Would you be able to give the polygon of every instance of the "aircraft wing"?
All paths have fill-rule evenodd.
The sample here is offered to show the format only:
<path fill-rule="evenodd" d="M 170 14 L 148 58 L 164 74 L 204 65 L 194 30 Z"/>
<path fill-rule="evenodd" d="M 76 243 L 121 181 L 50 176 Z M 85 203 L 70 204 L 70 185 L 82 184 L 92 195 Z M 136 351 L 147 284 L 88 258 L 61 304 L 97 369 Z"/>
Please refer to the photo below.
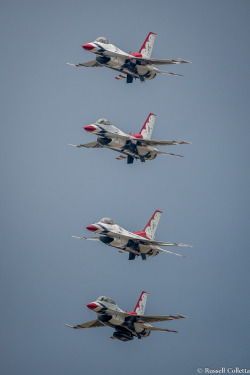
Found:
<path fill-rule="evenodd" d="M 153 146 L 157 146 L 174 145 L 186 144 L 190 144 L 192 143 L 182 140 L 174 141 L 162 140 L 158 140 L 145 139 L 141 140 L 141 143 L 146 145 Z"/>
<path fill-rule="evenodd" d="M 188 63 L 192 63 L 189 61 L 180 59 L 176 60 L 162 59 L 148 58 L 150 59 L 144 58 L 142 58 L 136 57 L 137 60 L 142 61 L 140 62 L 145 64 L 160 65 L 164 65 L 175 64 Z"/>
<path fill-rule="evenodd" d="M 87 328 L 101 327 L 105 327 L 105 324 L 104 324 L 100 321 L 97 319 L 95 320 L 81 324 L 74 326 L 66 324 L 66 326 L 74 329 Z"/>
<path fill-rule="evenodd" d="M 165 242 L 157 241 L 149 240 L 151 243 L 156 245 L 163 246 L 175 246 L 188 247 L 192 247 L 194 246 L 182 243 L 173 243 Z"/>
<path fill-rule="evenodd" d="M 104 51 L 106 52 L 103 52 L 103 55 L 110 57 L 117 57 L 121 59 L 127 60 L 128 59 L 138 62 L 141 64 L 145 65 L 149 64 L 156 65 L 165 65 L 174 64 L 189 63 L 191 62 L 186 60 L 180 59 L 176 60 L 164 59 L 146 58 L 142 57 L 136 57 L 132 55 L 128 54 L 123 54 L 115 52 L 108 51 Z"/>
<path fill-rule="evenodd" d="M 78 67 L 83 67 L 81 66 L 88 67 L 103 67 L 103 65 L 99 63 L 95 60 L 91 61 L 84 63 L 75 64 L 67 63 L 67 65 Z"/>
<path fill-rule="evenodd" d="M 177 141 L 159 140 L 142 139 L 138 139 L 134 137 L 127 135 L 123 135 L 109 132 L 105 132 L 105 137 L 108 137 L 121 139 L 125 141 L 131 141 L 135 143 L 135 145 L 142 146 L 140 147 L 147 146 L 156 146 L 173 145 L 186 144 L 190 144 L 190 142 L 185 141 L 181 140 Z M 169 154 L 171 155 L 175 155 L 176 154 Z M 176 155 L 178 156 L 180 156 L 181 155 Z"/>
<path fill-rule="evenodd" d="M 137 322 L 140 323 L 148 323 L 159 322 L 163 321 L 174 320 L 182 318 L 186 318 L 186 316 L 178 314 L 176 315 L 161 316 L 145 315 L 138 315 L 133 317 L 135 317 Z"/>
<path fill-rule="evenodd" d="M 190 247 L 194 247 L 191 245 L 189 245 L 181 243 L 172 243 L 159 241 L 151 240 L 146 238 L 140 237 L 138 238 L 135 234 L 135 236 L 136 237 L 127 235 L 120 233 L 115 232 L 117 231 L 111 231 L 113 230 L 109 229 L 109 234 L 110 232 L 113 237 L 122 237 L 135 242 L 144 244 L 160 246 L 179 246 Z"/>
<path fill-rule="evenodd" d="M 151 323 L 163 321 L 174 320 L 184 318 L 186 318 L 186 316 L 180 314 L 174 315 L 161 316 L 147 315 L 133 315 L 126 312 L 113 310 L 111 309 L 106 309 L 105 312 L 107 314 L 120 316 L 127 319 L 129 318 L 131 321 L 139 323 Z"/>
<path fill-rule="evenodd" d="M 73 238 L 84 240 L 88 240 L 99 241 L 99 237 L 80 237 L 72 235 Z"/>
<path fill-rule="evenodd" d="M 90 143 L 77 145 L 69 144 L 69 146 L 71 146 L 79 148 L 85 147 L 90 148 L 103 148 L 103 146 L 97 142 L 95 141 Z"/>

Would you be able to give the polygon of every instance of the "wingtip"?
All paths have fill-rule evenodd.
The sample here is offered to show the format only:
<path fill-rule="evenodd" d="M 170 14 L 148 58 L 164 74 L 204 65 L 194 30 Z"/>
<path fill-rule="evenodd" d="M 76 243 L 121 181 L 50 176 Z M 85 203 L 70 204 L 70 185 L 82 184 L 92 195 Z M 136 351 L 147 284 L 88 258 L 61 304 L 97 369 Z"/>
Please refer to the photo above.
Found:
<path fill-rule="evenodd" d="M 177 314 L 179 318 L 189 318 L 186 316 L 181 314 Z"/>
<path fill-rule="evenodd" d="M 191 61 L 185 60 L 179 58 L 178 61 L 178 63 L 193 63 Z"/>
<path fill-rule="evenodd" d="M 179 139 L 178 144 L 192 144 L 192 143 L 184 140 L 180 140 Z"/>

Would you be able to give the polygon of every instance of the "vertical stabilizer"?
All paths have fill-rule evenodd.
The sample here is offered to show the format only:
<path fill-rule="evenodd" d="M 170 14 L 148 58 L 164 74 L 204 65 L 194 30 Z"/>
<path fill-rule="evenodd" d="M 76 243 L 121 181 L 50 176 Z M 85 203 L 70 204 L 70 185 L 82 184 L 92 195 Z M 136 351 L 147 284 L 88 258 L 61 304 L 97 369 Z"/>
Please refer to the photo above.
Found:
<path fill-rule="evenodd" d="M 139 134 L 141 134 L 144 139 L 150 139 L 152 134 L 153 129 L 156 116 L 155 114 L 151 113 L 150 113 L 147 118 L 142 128 L 141 129 Z"/>
<path fill-rule="evenodd" d="M 156 35 L 155 33 L 150 32 L 144 42 L 139 52 L 142 56 L 144 58 L 150 58 L 152 51 L 154 43 L 154 42 Z"/>
<path fill-rule="evenodd" d="M 161 216 L 162 212 L 158 210 L 156 210 L 143 230 L 143 231 L 132 232 L 135 234 L 143 237 L 148 239 L 153 240 L 155 239 L 155 233 Z"/>
<path fill-rule="evenodd" d="M 146 304 L 148 293 L 144 291 L 141 294 L 139 299 L 137 303 L 133 312 L 139 315 L 143 315 L 145 310 Z"/>
<path fill-rule="evenodd" d="M 145 232 L 147 237 L 152 240 L 154 240 L 155 236 L 155 233 L 161 216 L 162 212 L 158 210 L 156 210 L 149 221 L 145 227 L 143 231 Z"/>

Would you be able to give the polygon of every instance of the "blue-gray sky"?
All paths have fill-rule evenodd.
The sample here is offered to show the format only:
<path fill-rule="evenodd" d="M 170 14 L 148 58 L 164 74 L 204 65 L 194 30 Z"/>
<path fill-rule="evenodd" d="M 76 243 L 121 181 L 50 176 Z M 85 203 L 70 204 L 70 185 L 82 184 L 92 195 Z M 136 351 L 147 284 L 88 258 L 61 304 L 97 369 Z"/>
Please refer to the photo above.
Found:
<path fill-rule="evenodd" d="M 1 304 L 1 332 L 0 371 L 4 375 L 79 374 L 96 375 L 99 371 L 123 375 L 140 371 L 146 375 L 159 371 L 164 374 L 196 374 L 197 367 L 239 366 L 249 368 L 249 245 L 250 241 L 249 226 L 249 65 L 250 3 L 246 0 L 194 1 L 70 1 L 5 1 L 0 6 L 1 74 L 1 262 L 0 282 Z M 157 33 L 152 58 L 183 58 L 194 62 L 165 69 L 184 74 L 184 78 L 169 76 L 160 76 L 143 84 L 137 81 L 131 85 L 114 79 L 116 72 L 106 69 L 75 69 L 65 64 L 91 61 L 94 57 L 80 46 L 104 35 L 124 51 L 137 52 L 149 31 Z M 115 159 L 116 154 L 108 150 L 74 149 L 66 146 L 95 140 L 81 128 L 103 116 L 126 132 L 138 132 L 150 111 L 157 114 L 153 135 L 155 139 L 187 139 L 193 144 L 163 149 L 183 154 L 184 158 L 160 156 L 151 162 L 129 164 Z M 111 328 L 74 331 L 65 327 L 65 323 L 77 324 L 96 318 L 85 306 L 100 295 L 110 296 L 123 309 L 133 309 L 142 289 L 149 293 L 146 314 L 186 314 L 188 319 L 157 324 L 162 327 L 179 330 L 179 335 L 156 332 L 146 339 L 125 343 L 109 339 L 112 333 Z M 141 230 L 156 208 L 164 211 L 156 234 L 158 240 L 191 243 L 195 248 L 181 249 L 186 259 L 162 254 L 143 263 L 140 259 L 128 263 L 128 256 L 102 244 L 73 240 L 70 235 L 87 235 L 86 226 L 107 215 L 129 230 Z"/>

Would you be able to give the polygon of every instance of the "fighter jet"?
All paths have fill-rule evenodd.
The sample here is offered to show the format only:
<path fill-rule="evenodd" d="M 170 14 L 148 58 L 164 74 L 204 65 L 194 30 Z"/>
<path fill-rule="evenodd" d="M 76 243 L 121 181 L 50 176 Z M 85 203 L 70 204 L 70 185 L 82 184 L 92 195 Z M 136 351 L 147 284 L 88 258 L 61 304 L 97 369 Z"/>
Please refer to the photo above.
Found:
<path fill-rule="evenodd" d="M 160 246 L 176 246 L 193 247 L 190 245 L 156 241 L 155 238 L 155 234 L 162 212 L 158 210 L 156 210 L 145 227 L 142 231 L 133 232 L 133 233 L 126 230 L 118 225 L 110 218 L 104 218 L 94 224 L 88 225 L 86 229 L 101 236 L 95 237 L 83 237 L 71 236 L 78 239 L 100 241 L 109 246 L 117 248 L 121 253 L 125 252 L 129 252 L 129 260 L 134 260 L 136 256 L 141 256 L 142 260 L 146 260 L 149 257 L 156 256 L 160 252 L 170 253 L 178 256 L 185 257 L 185 256 L 161 248 Z"/>
<path fill-rule="evenodd" d="M 160 73 L 172 75 L 183 76 L 180 74 L 172 73 L 158 69 L 153 65 L 161 65 L 174 64 L 189 63 L 190 61 L 180 59 L 176 60 L 156 59 L 150 57 L 152 52 L 154 41 L 157 34 L 150 32 L 139 51 L 136 53 L 127 53 L 110 43 L 108 39 L 104 37 L 99 37 L 93 42 L 85 44 L 81 47 L 86 50 L 97 55 L 95 60 L 84 63 L 74 64 L 66 63 L 69 65 L 80 67 L 82 66 L 87 67 L 106 67 L 122 73 L 114 78 L 119 79 L 126 79 L 127 83 L 132 83 L 134 78 L 138 78 L 142 81 L 154 79 L 156 74 Z"/>
<path fill-rule="evenodd" d="M 148 293 L 143 291 L 133 311 L 129 312 L 125 312 L 119 308 L 113 300 L 107 297 L 101 296 L 95 301 L 87 304 L 87 307 L 91 310 L 97 313 L 97 319 L 86 323 L 73 326 L 66 324 L 66 326 L 76 329 L 84 328 L 103 327 L 108 326 L 113 328 L 116 330 L 110 338 L 125 341 L 131 341 L 135 336 L 139 339 L 149 336 L 152 331 L 161 331 L 178 333 L 177 331 L 161 328 L 154 327 L 149 323 L 186 318 L 186 316 L 178 314 L 176 315 L 160 316 L 148 315 L 144 315 L 144 312 Z"/>
<path fill-rule="evenodd" d="M 155 146 L 189 144 L 191 143 L 183 140 L 174 141 L 162 140 L 150 140 L 152 133 L 156 116 L 154 113 L 150 113 L 140 131 L 139 134 L 127 134 L 123 132 L 106 119 L 102 118 L 97 121 L 93 124 L 85 126 L 84 129 L 88 132 L 97 135 L 97 141 L 85 144 L 75 145 L 70 144 L 70 146 L 81 148 L 81 147 L 94 148 L 108 148 L 123 153 L 115 159 L 119 160 L 123 159 L 127 159 L 127 164 L 132 164 L 135 158 L 143 162 L 154 159 L 158 154 L 162 154 L 182 157 L 182 155 L 173 154 L 161 151 L 154 147 Z"/>

